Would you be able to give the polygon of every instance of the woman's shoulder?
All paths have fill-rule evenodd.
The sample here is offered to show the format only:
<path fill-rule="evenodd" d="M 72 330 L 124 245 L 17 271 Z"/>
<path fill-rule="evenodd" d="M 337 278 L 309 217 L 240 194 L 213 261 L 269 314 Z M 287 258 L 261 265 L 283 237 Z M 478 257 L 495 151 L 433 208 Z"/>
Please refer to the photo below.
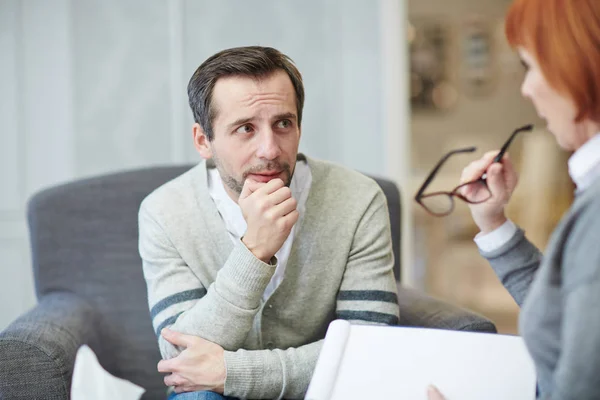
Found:
<path fill-rule="evenodd" d="M 564 234 L 565 244 L 562 264 L 563 268 L 564 286 L 568 288 L 584 283 L 600 282 L 600 179 L 584 191 L 577 195 L 570 212 L 566 217 L 568 221 Z"/>
<path fill-rule="evenodd" d="M 600 219 L 600 213 L 596 213 L 600 208 L 600 176 L 584 190 L 576 193 L 572 209 L 578 216 L 582 214 L 587 218 Z"/>

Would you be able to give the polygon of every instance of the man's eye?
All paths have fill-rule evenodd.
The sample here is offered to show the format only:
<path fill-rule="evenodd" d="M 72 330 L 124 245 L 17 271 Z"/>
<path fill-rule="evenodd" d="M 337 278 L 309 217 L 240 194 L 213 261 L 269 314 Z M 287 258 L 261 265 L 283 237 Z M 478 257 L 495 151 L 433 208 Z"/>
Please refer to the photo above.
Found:
<path fill-rule="evenodd" d="M 282 120 L 277 123 L 277 127 L 283 129 L 288 128 L 292 125 L 290 120 L 286 119 L 284 120 Z"/>
<path fill-rule="evenodd" d="M 249 125 L 243 125 L 239 127 L 235 132 L 239 134 L 243 134 L 252 132 L 252 127 Z"/>

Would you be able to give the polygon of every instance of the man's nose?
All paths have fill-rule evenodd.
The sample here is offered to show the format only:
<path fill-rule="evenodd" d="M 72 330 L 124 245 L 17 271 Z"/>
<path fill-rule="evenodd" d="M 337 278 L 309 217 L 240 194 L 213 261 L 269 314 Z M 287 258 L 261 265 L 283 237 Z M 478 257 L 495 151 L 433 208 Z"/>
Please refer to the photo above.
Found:
<path fill-rule="evenodd" d="M 271 130 L 269 130 L 260 135 L 260 137 L 257 152 L 257 157 L 268 160 L 273 160 L 281 155 L 281 149 L 277 140 L 276 134 Z"/>

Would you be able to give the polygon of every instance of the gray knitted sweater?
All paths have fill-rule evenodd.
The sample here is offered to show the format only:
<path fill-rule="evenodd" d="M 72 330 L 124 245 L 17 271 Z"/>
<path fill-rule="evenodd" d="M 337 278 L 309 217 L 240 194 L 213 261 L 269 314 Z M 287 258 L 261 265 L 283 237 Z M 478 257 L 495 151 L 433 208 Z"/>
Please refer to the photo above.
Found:
<path fill-rule="evenodd" d="M 142 203 L 139 214 L 139 248 L 148 289 L 149 305 L 162 356 L 170 359 L 181 351 L 160 337 L 160 329 L 169 326 L 176 331 L 199 336 L 219 344 L 225 349 L 226 378 L 224 394 L 242 398 L 302 398 L 307 388 L 328 326 L 333 319 L 341 318 L 363 323 L 398 324 L 398 309 L 388 211 L 385 196 L 374 181 L 356 172 L 328 163 L 307 158 L 313 180 L 306 206 L 306 211 L 298 227 L 283 280 L 273 294 L 264 303 L 261 297 L 276 267 L 261 262 L 240 242 L 234 244 L 228 235 L 222 220 L 208 193 L 206 164 L 202 162 L 191 170 L 154 191 Z"/>
<path fill-rule="evenodd" d="M 481 252 L 489 261 L 504 285 L 522 308 L 520 319 L 520 331 L 535 362 L 541 398 L 556 400 L 577 400 L 600 399 L 600 178 L 595 183 L 577 196 L 573 204 L 553 233 L 544 256 L 525 238 L 523 231 L 519 230 L 508 243 L 498 250 L 488 253 Z"/>

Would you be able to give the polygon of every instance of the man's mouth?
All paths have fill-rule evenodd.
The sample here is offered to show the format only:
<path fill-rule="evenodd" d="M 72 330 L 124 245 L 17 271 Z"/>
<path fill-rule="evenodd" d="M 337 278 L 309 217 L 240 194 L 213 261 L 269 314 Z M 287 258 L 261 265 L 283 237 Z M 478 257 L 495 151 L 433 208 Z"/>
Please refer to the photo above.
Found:
<path fill-rule="evenodd" d="M 254 180 L 260 182 L 268 182 L 273 179 L 280 177 L 282 173 L 282 171 L 265 171 L 261 172 L 248 174 L 248 178 L 249 177 Z"/>

